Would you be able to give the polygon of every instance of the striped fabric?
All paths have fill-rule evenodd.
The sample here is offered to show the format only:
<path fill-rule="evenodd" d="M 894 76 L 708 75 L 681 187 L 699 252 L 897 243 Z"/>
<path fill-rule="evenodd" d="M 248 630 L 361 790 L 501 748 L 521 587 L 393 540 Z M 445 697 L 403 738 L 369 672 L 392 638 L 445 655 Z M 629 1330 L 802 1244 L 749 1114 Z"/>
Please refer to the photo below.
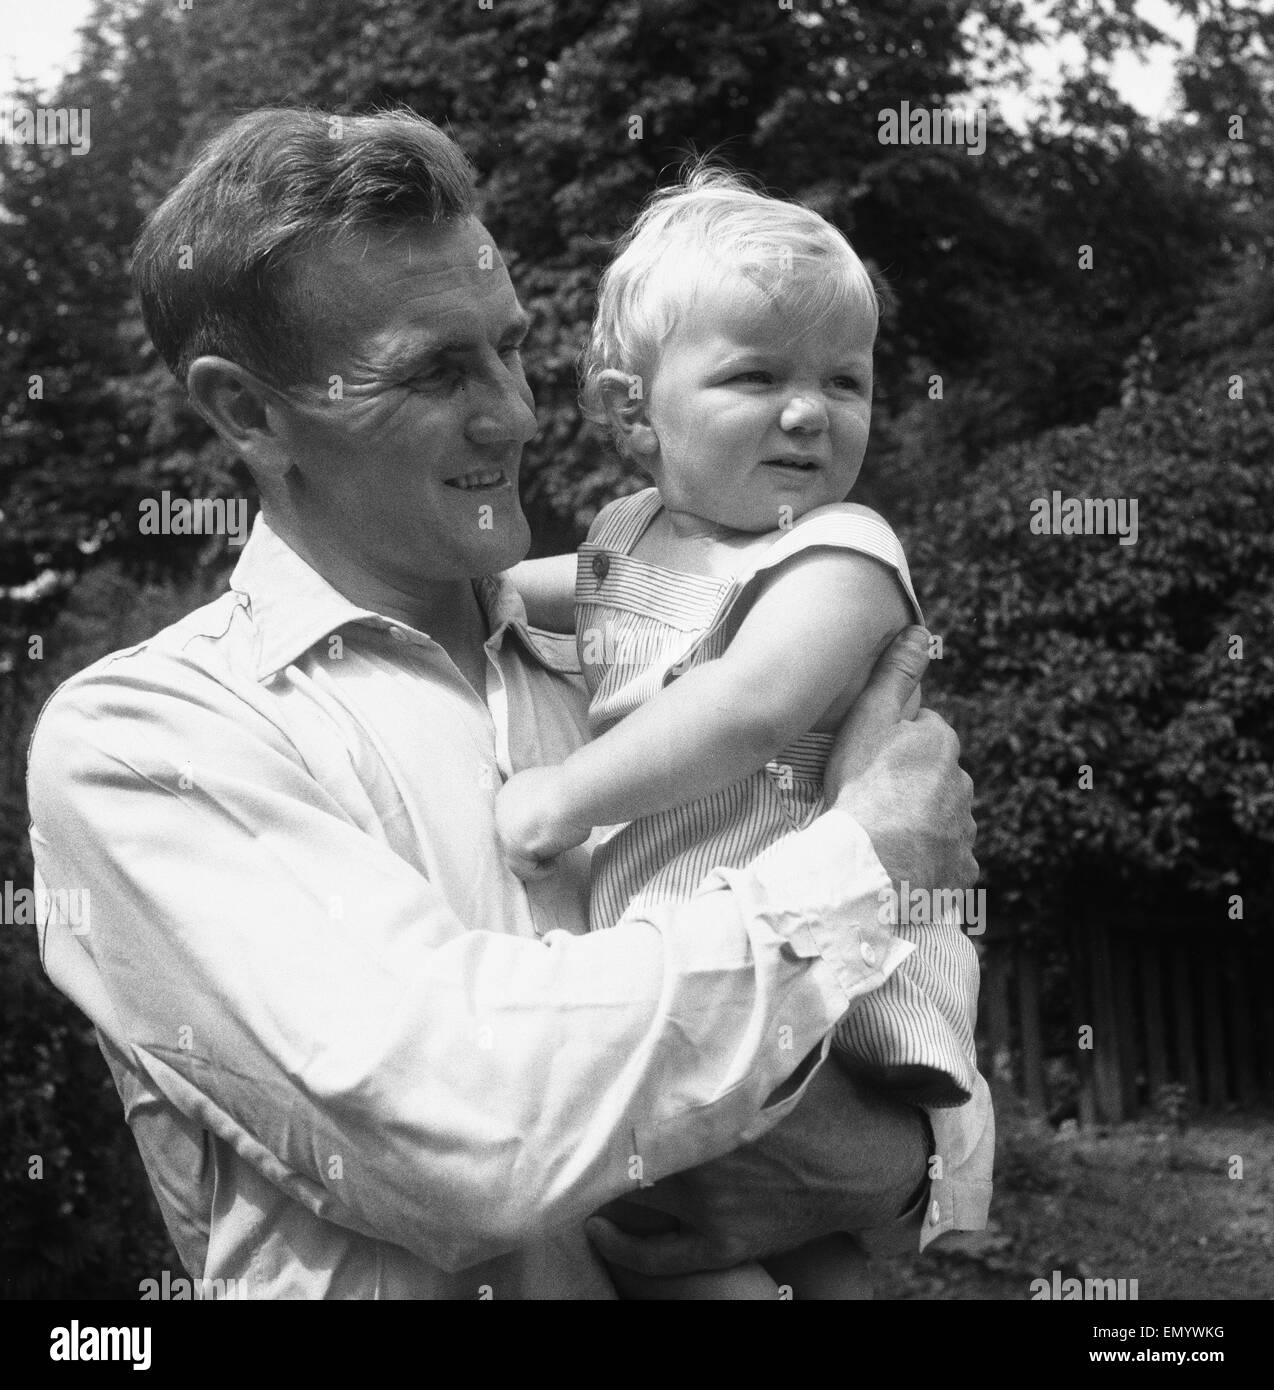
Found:
<path fill-rule="evenodd" d="M 589 691 L 591 728 L 598 735 L 651 698 L 680 673 L 722 654 L 733 632 L 728 615 L 752 584 L 792 556 L 811 547 L 838 547 L 869 554 L 893 568 L 917 616 L 923 622 L 900 544 L 887 522 L 865 507 L 848 503 L 816 509 L 800 519 L 736 576 L 724 579 L 672 571 L 640 561 L 631 552 L 660 509 L 659 493 L 652 488 L 612 503 L 599 515 L 579 552 L 576 589 L 577 644 Z M 811 732 L 800 737 L 761 770 L 713 795 L 691 799 L 667 812 L 614 827 L 593 854 L 590 919 L 593 930 L 612 927 L 629 909 L 688 899 L 713 867 L 744 867 L 789 833 L 807 827 L 824 809 L 822 777 L 835 735 Z M 976 1075 L 973 1035 L 979 978 L 976 954 L 957 922 L 894 928 L 917 948 L 880 989 L 861 1000 L 839 1025 L 833 1047 L 844 1065 L 916 1103 L 939 1107 L 961 1105 L 971 1097 Z"/>

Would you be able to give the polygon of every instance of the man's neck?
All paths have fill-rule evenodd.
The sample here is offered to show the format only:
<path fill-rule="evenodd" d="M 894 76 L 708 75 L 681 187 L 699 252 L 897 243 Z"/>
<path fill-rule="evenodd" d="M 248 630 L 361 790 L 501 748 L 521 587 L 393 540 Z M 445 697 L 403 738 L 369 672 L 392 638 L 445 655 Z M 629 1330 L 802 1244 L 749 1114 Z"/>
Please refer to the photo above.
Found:
<path fill-rule="evenodd" d="M 418 580 L 409 590 L 381 576 L 371 573 L 342 547 L 324 544 L 321 539 L 302 532 L 287 516 L 267 513 L 266 520 L 272 530 L 333 588 L 352 603 L 421 631 L 438 643 L 481 695 L 484 681 L 485 655 L 482 648 L 489 634 L 486 619 L 470 578 Z"/>

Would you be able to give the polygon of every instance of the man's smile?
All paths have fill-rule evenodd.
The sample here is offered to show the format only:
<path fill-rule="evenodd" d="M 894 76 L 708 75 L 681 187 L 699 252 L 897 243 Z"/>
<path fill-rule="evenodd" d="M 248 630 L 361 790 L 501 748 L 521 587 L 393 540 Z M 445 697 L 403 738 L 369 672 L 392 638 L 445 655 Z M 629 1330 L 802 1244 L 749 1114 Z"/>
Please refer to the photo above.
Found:
<path fill-rule="evenodd" d="M 462 490 L 496 490 L 510 487 L 511 483 L 507 473 L 498 469 L 487 469 L 473 472 L 445 480 L 445 485 Z"/>

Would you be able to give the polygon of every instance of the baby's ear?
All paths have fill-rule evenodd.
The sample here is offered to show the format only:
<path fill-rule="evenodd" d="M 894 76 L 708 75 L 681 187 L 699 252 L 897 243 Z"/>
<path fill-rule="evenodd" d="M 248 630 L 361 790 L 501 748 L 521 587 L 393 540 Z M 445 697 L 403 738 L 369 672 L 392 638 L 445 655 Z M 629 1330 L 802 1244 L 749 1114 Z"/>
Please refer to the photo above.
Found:
<path fill-rule="evenodd" d="M 598 377 L 608 421 L 618 440 L 631 452 L 638 455 L 649 455 L 658 451 L 658 441 L 649 419 L 644 392 L 644 380 L 639 374 L 623 372 L 616 369 L 604 369 Z"/>

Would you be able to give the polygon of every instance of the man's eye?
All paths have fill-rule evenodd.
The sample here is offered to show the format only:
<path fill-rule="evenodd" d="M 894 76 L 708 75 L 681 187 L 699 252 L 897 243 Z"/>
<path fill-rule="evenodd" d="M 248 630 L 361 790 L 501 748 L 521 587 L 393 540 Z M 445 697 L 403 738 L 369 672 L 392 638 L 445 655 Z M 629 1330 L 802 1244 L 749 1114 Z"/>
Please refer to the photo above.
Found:
<path fill-rule="evenodd" d="M 501 357 L 506 359 L 513 358 L 520 358 L 523 345 L 522 341 L 508 344 L 501 348 L 500 353 Z"/>
<path fill-rule="evenodd" d="M 735 374 L 731 379 L 733 382 L 769 384 L 771 380 L 771 374 L 759 369 L 755 369 Z"/>
<path fill-rule="evenodd" d="M 844 375 L 833 378 L 833 385 L 840 389 L 853 391 L 857 391 L 861 389 L 861 382 L 857 377 Z"/>
<path fill-rule="evenodd" d="M 454 368 L 437 368 L 426 372 L 418 373 L 405 383 L 408 389 L 419 393 L 438 394 L 449 394 L 464 388 L 466 377 L 464 372 Z"/>

